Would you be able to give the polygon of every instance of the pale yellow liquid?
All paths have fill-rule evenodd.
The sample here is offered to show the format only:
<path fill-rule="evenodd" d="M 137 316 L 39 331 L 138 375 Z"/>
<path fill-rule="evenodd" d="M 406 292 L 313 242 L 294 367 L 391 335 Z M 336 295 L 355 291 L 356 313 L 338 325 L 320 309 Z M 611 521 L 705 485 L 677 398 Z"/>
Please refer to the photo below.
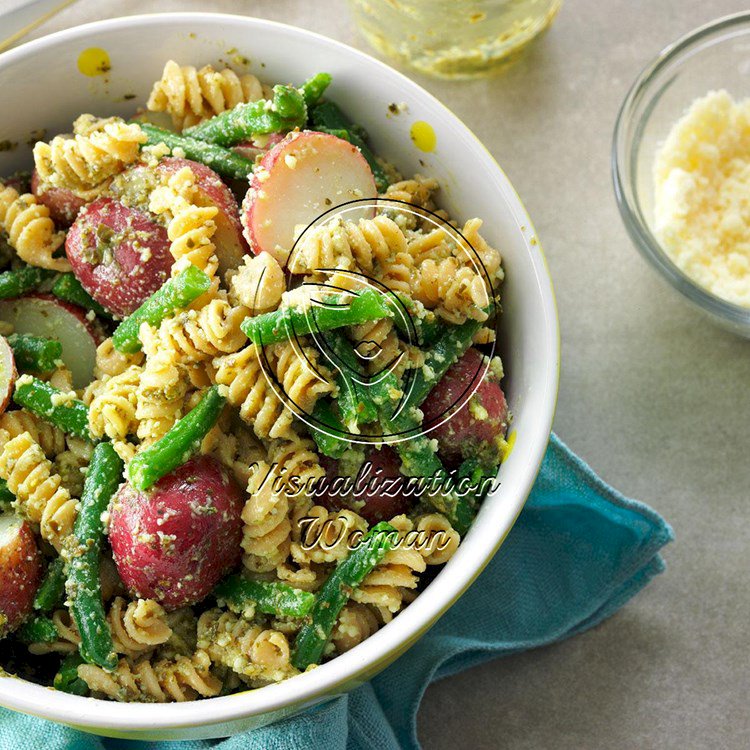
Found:
<path fill-rule="evenodd" d="M 500 68 L 551 24 L 563 0 L 348 0 L 358 27 L 370 44 L 387 56 L 427 74 L 448 78 L 469 78 L 487 74 Z"/>

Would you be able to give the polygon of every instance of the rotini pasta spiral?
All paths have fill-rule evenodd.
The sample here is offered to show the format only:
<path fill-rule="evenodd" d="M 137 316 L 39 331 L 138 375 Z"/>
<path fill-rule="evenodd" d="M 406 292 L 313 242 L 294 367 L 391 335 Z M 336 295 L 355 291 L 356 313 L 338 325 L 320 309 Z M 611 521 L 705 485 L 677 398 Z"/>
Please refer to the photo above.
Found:
<path fill-rule="evenodd" d="M 72 436 L 66 436 L 67 449 L 55 456 L 53 466 L 56 473 L 60 476 L 63 486 L 73 497 L 79 497 L 83 489 L 86 470 L 90 462 L 93 449 L 92 444 L 86 440 Z"/>
<path fill-rule="evenodd" d="M 257 685 L 280 681 L 296 673 L 290 662 L 290 648 L 286 636 L 281 632 L 252 623 L 233 613 L 214 608 L 206 611 L 198 618 L 198 647 L 207 651 L 212 661 L 226 665 L 248 682 Z"/>
<path fill-rule="evenodd" d="M 32 265 L 55 271 L 66 272 L 70 271 L 70 265 L 66 257 L 53 257 L 65 240 L 65 234 L 56 230 L 48 208 L 39 202 L 36 197 L 30 194 L 20 195 L 13 187 L 0 185 L 0 227 L 7 235 L 8 241 L 22 260 Z"/>
<path fill-rule="evenodd" d="M 49 143 L 38 141 L 34 147 L 34 162 L 43 186 L 68 189 L 89 201 L 96 197 L 103 183 L 138 159 L 141 145 L 148 139 L 137 123 L 127 123 L 116 117 L 101 119 L 84 113 L 74 122 L 74 133 L 73 137 L 57 136 Z"/>
<path fill-rule="evenodd" d="M 332 634 L 332 641 L 338 653 L 343 653 L 358 645 L 379 629 L 380 623 L 374 610 L 366 605 L 350 602 L 342 609 Z"/>
<path fill-rule="evenodd" d="M 252 427 L 259 438 L 290 438 L 293 434 L 291 427 L 294 414 L 291 407 L 309 414 L 320 395 L 333 391 L 333 384 L 327 379 L 321 379 L 316 350 L 306 348 L 300 353 L 292 341 L 270 347 L 267 351 L 270 365 L 276 376 L 282 393 L 290 403 L 289 407 L 282 403 L 267 380 L 255 345 L 249 345 L 239 352 L 215 359 L 216 383 L 228 386 L 228 402 L 234 406 L 239 406 L 241 418 Z"/>
<path fill-rule="evenodd" d="M 106 375 L 111 377 L 119 375 L 126 371 L 131 365 L 141 365 L 144 358 L 143 352 L 139 352 L 132 354 L 125 354 L 120 352 L 114 348 L 113 339 L 109 337 L 99 344 L 96 351 L 95 377 L 99 379 Z"/>
<path fill-rule="evenodd" d="M 405 252 L 407 248 L 407 241 L 402 231 L 393 220 L 383 215 L 379 215 L 371 219 L 360 219 L 358 223 L 336 219 L 311 230 L 302 238 L 289 264 L 289 270 L 296 274 L 309 274 L 325 268 L 350 268 L 354 264 L 364 271 L 371 272 L 376 261 L 381 261 L 399 252 Z"/>
<path fill-rule="evenodd" d="M 213 360 L 216 367 L 216 383 L 228 386 L 227 398 L 230 404 L 239 408 L 241 418 L 252 428 L 257 436 L 263 438 L 278 438 L 290 434 L 293 413 L 285 408 L 266 380 L 255 345 L 251 344 L 238 352 Z"/>
<path fill-rule="evenodd" d="M 62 548 L 64 539 L 71 533 L 75 521 L 77 502 L 62 485 L 61 477 L 54 473 L 51 464 L 40 447 L 28 432 L 24 432 L 5 442 L 0 453 L 0 475 L 17 498 L 20 508 L 32 523 L 39 523 L 42 537 L 50 542 L 58 551 Z M 7 432 L 2 437 L 7 439 Z"/>
<path fill-rule="evenodd" d="M 233 108 L 238 104 L 251 102 L 264 98 L 264 89 L 259 80 L 251 74 L 238 75 L 229 68 L 217 72 L 209 64 L 197 70 L 192 66 L 181 66 L 171 59 L 165 65 L 161 79 L 154 84 L 146 106 L 152 111 L 166 112 L 170 115 L 175 126 L 180 129 L 192 126 L 205 119 Z"/>
<path fill-rule="evenodd" d="M 152 354 L 147 352 L 148 357 L 136 391 L 136 403 L 137 435 L 143 444 L 149 444 L 161 438 L 181 415 L 188 386 L 186 371 L 174 362 L 169 351 L 161 350 Z M 141 340 L 152 340 L 156 337 L 151 327 L 145 322 L 141 327 Z"/>
<path fill-rule="evenodd" d="M 463 236 L 471 246 L 480 260 L 494 286 L 504 279 L 504 273 L 501 263 L 502 259 L 499 251 L 488 244 L 479 232 L 483 223 L 481 219 L 477 218 L 472 218 L 465 223 L 462 230 Z"/>
<path fill-rule="evenodd" d="M 199 268 L 215 281 L 212 294 L 218 289 L 218 281 L 215 277 L 219 264 L 213 239 L 217 227 L 214 218 L 218 212 L 218 208 L 212 205 L 204 206 L 198 205 L 195 183 L 195 176 L 189 167 L 184 167 L 168 178 L 166 183 L 152 190 L 149 201 L 149 210 L 158 215 L 166 215 L 169 221 L 167 229 L 170 246 L 170 251 L 177 262 L 173 267 L 173 275 L 179 273 L 184 267 L 183 263 L 187 262 Z"/>
<path fill-rule="evenodd" d="M 378 278 L 389 291 L 396 293 L 410 294 L 412 286 L 412 278 L 414 266 L 414 260 L 412 256 L 409 252 L 397 252 L 397 253 L 381 262 L 379 269 Z"/>
<path fill-rule="evenodd" d="M 163 320 L 158 331 L 160 347 L 170 352 L 176 362 L 199 362 L 223 354 L 235 352 L 246 342 L 247 338 L 240 328 L 240 324 L 247 315 L 247 310 L 243 307 L 234 307 L 223 298 L 214 298 L 198 310 L 183 310 L 174 317 Z"/>
<path fill-rule="evenodd" d="M 139 599 L 129 602 L 118 596 L 112 601 L 106 618 L 112 635 L 114 652 L 131 657 L 145 653 L 168 641 L 172 633 L 166 614 L 156 601 Z M 53 652 L 72 652 L 78 649 L 81 639 L 78 629 L 67 609 L 59 609 L 52 614 L 52 621 L 58 631 L 59 639 L 50 643 L 40 643 L 30 644 L 29 649 L 34 654 Z"/>
<path fill-rule="evenodd" d="M 178 656 L 173 659 L 160 659 L 152 663 L 147 657 L 137 660 L 121 659 L 113 672 L 107 672 L 98 666 L 87 664 L 78 667 L 79 676 L 94 694 L 125 702 L 135 701 L 150 702 L 179 702 L 193 700 L 198 696 L 211 697 L 218 695 L 222 687 L 221 681 L 210 672 L 211 661 L 206 651 L 198 651 L 190 657 Z"/>
<path fill-rule="evenodd" d="M 291 525 L 289 517 L 290 499 L 285 491 L 276 491 L 276 481 L 279 475 L 271 465 L 265 462 L 259 462 L 248 483 L 247 489 L 249 496 L 242 511 L 243 529 L 242 547 L 244 552 L 243 563 L 248 570 L 255 572 L 263 572 L 272 571 L 284 561 L 289 553 L 290 545 Z"/>
<path fill-rule="evenodd" d="M 0 416 L 0 431 L 4 430 L 10 438 L 14 438 L 25 432 L 29 434 L 34 442 L 38 443 L 47 458 L 52 458 L 66 449 L 66 441 L 64 433 L 58 428 L 24 409 L 7 411 Z"/>
<path fill-rule="evenodd" d="M 352 595 L 354 601 L 364 604 L 369 604 L 392 613 L 399 612 L 408 592 L 416 589 L 418 582 L 418 575 L 426 569 L 425 559 L 417 549 L 404 546 L 392 549 L 386 554 L 382 561 L 365 579 L 359 588 L 355 589 Z"/>
<path fill-rule="evenodd" d="M 448 257 L 441 261 L 427 259 L 418 266 L 413 291 L 413 296 L 427 307 L 433 309 L 441 317 L 451 323 L 458 324 L 463 322 L 468 318 L 483 321 L 488 317 L 485 311 L 489 304 L 489 291 L 483 276 L 467 266 L 462 266 L 456 258 Z"/>
<path fill-rule="evenodd" d="M 128 435 L 136 432 L 138 425 L 138 421 L 136 417 L 137 401 L 137 391 L 143 372 L 142 368 L 136 365 L 132 365 L 120 374 L 105 379 L 101 388 L 91 403 L 89 409 L 89 428 L 93 436 L 100 438 L 106 436 L 113 440 L 124 440 Z"/>
<path fill-rule="evenodd" d="M 429 513 L 416 519 L 417 540 L 424 539 L 425 543 L 417 547 L 428 565 L 438 565 L 446 563 L 454 554 L 460 543 L 460 535 L 452 526 L 449 520 L 440 513 Z"/>
<path fill-rule="evenodd" d="M 284 273 L 277 260 L 269 253 L 264 252 L 254 256 L 245 256 L 244 263 L 237 270 L 228 273 L 230 292 L 230 299 L 246 308 L 254 315 L 276 309 L 286 288 Z"/>

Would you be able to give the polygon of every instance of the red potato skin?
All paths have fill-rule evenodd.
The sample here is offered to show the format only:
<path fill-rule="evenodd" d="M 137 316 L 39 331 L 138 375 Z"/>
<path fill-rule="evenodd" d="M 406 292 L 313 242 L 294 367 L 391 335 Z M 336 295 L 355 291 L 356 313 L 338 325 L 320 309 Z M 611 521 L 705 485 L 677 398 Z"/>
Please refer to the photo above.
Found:
<path fill-rule="evenodd" d="M 468 384 L 484 369 L 483 357 L 477 349 L 471 347 L 447 372 L 443 378 L 435 387 L 421 408 L 424 414 L 424 424 L 428 426 L 439 422 L 449 413 L 449 418 L 429 432 L 429 437 L 438 439 L 439 445 L 438 453 L 444 461 L 454 464 L 466 458 L 477 457 L 490 463 L 500 463 L 500 439 L 504 438 L 507 430 L 508 409 L 504 393 L 496 377 L 488 370 L 475 392 L 458 410 L 450 415 L 450 410 L 458 404 Z"/>
<path fill-rule="evenodd" d="M 31 191 L 43 205 L 48 207 L 51 217 L 56 224 L 67 226 L 72 224 L 80 211 L 87 203 L 84 199 L 76 195 L 70 190 L 62 188 L 50 188 L 46 190 L 41 190 L 41 181 L 36 170 L 34 170 L 31 179 Z"/>
<path fill-rule="evenodd" d="M 42 579 L 43 571 L 42 559 L 31 528 L 27 522 L 23 521 L 19 525 L 17 533 L 0 548 L 0 638 L 16 629 L 32 611 L 34 598 Z"/>
<path fill-rule="evenodd" d="M 380 450 L 374 449 L 369 451 L 355 481 L 355 491 L 352 497 L 343 497 L 337 492 L 331 492 L 318 499 L 323 505 L 331 510 L 340 510 L 346 508 L 354 510 L 370 524 L 390 519 L 398 515 L 409 511 L 416 498 L 404 492 L 403 482 L 407 479 L 400 472 L 400 460 L 396 452 L 388 446 L 383 446 Z M 320 462 L 326 469 L 326 480 L 329 482 L 338 475 L 338 462 L 332 459 L 323 457 Z"/>
<path fill-rule="evenodd" d="M 217 230 L 214 238 L 220 263 L 220 272 L 235 268 L 242 262 L 242 257 L 250 251 L 243 234 L 238 205 L 233 194 L 217 173 L 205 165 L 191 160 L 174 157 L 168 157 L 161 160 L 156 167 L 157 174 L 171 175 L 188 166 L 195 176 L 197 186 L 204 195 L 206 204 L 215 206 L 220 210 L 215 219 Z"/>
<path fill-rule="evenodd" d="M 141 493 L 124 483 L 112 503 L 109 536 L 115 562 L 120 576 L 133 596 L 157 599 L 168 611 L 196 603 L 209 594 L 219 580 L 240 562 L 241 552 L 243 495 L 237 484 L 217 461 L 205 455 L 191 460 L 161 479 L 147 492 Z"/>
<path fill-rule="evenodd" d="M 102 305 L 116 315 L 124 318 L 138 308 L 143 301 L 162 286 L 169 276 L 173 262 L 166 228 L 141 211 L 109 198 L 100 198 L 83 208 L 68 233 L 66 241 L 66 253 L 75 274 L 88 293 Z M 117 241 L 107 243 L 105 253 L 100 250 L 98 237 L 103 231 L 112 232 Z"/>
<path fill-rule="evenodd" d="M 259 156 L 264 155 L 285 138 L 285 134 L 279 133 L 273 133 L 264 138 L 263 146 L 252 139 L 241 142 L 232 147 L 232 150 L 239 155 L 251 160 L 255 160 Z"/>

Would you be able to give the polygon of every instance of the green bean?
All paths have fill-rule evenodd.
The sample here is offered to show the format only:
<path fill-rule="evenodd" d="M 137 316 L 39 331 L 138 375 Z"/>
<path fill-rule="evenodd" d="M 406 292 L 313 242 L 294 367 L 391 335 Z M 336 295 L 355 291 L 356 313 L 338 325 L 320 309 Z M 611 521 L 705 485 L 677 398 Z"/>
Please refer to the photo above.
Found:
<path fill-rule="evenodd" d="M 394 315 L 383 295 L 372 289 L 367 289 L 353 296 L 350 303 L 340 303 L 341 295 L 331 295 L 323 301 L 313 303 L 307 308 L 290 307 L 248 318 L 242 322 L 241 328 L 254 344 L 260 346 L 276 343 L 316 331 L 323 331 L 385 318 Z"/>
<path fill-rule="evenodd" d="M 365 129 L 360 125 L 352 123 L 339 107 L 333 101 L 323 101 L 312 107 L 310 113 L 310 119 L 311 123 L 315 129 L 325 128 L 346 130 L 353 133 L 363 140 L 367 140 L 368 135 Z"/>
<path fill-rule="evenodd" d="M 47 612 L 53 610 L 63 599 L 66 580 L 64 562 L 61 557 L 57 557 L 50 563 L 40 586 L 35 596 L 33 603 L 34 609 L 43 612 Z"/>
<path fill-rule="evenodd" d="M 214 591 L 215 597 L 220 600 L 224 600 L 229 608 L 234 612 L 241 613 L 249 606 L 253 606 L 257 612 L 278 616 L 289 617 L 304 617 L 309 613 L 315 601 L 315 597 L 312 593 L 297 589 L 282 583 L 250 580 L 240 575 L 232 575 L 222 581 Z"/>
<path fill-rule="evenodd" d="M 172 315 L 178 310 L 187 306 L 211 287 L 211 280 L 203 271 L 191 265 L 174 277 L 169 279 L 164 285 L 147 299 L 125 320 L 117 328 L 112 337 L 115 348 L 124 353 L 133 353 L 140 350 L 141 343 L 138 337 L 140 325 L 145 322 L 157 327 L 163 319 Z"/>
<path fill-rule="evenodd" d="M 293 666 L 302 671 L 312 664 L 319 663 L 336 621 L 353 590 L 357 588 L 368 574 L 380 563 L 387 552 L 393 545 L 395 529 L 387 523 L 379 523 L 366 534 L 362 541 L 333 571 L 317 593 L 315 603 L 309 615 L 310 619 L 302 628 L 296 637 L 292 659 Z"/>
<path fill-rule="evenodd" d="M 375 421 L 378 417 L 377 408 L 369 392 L 367 384 L 357 381 L 356 374 L 362 375 L 360 361 L 357 354 L 349 341 L 340 330 L 332 330 L 326 337 L 325 341 L 330 347 L 335 359 L 339 365 L 337 369 L 336 381 L 339 388 L 338 403 L 343 421 L 351 429 L 358 424 L 367 424 Z"/>
<path fill-rule="evenodd" d="M 14 334 L 6 337 L 9 345 L 13 351 L 15 364 L 19 371 L 24 372 L 47 373 L 55 370 L 62 354 L 62 345 L 60 341 L 53 339 L 25 334 Z"/>
<path fill-rule="evenodd" d="M 316 129 L 320 132 L 331 134 L 348 142 L 357 147 L 369 165 L 376 183 L 376 187 L 379 192 L 384 192 L 390 183 L 385 171 L 365 141 L 361 138 L 352 130 L 341 128 L 329 128 L 321 126 Z"/>
<path fill-rule="evenodd" d="M 54 276 L 54 272 L 32 266 L 25 265 L 16 269 L 5 271 L 0 274 L 0 299 L 5 299 L 17 297 L 37 288 L 44 282 L 48 280 Z"/>
<path fill-rule="evenodd" d="M 257 134 L 266 134 L 290 131 L 298 127 L 304 127 L 307 117 L 307 111 L 303 94 L 290 86 L 276 85 L 271 103 L 263 99 L 250 103 L 239 105 L 186 130 L 186 136 L 220 146 L 232 146 Z"/>
<path fill-rule="evenodd" d="M 308 108 L 315 106 L 332 81 L 332 76 L 324 71 L 315 75 L 303 83 L 299 90 L 303 97 Z"/>
<path fill-rule="evenodd" d="M 410 404 L 416 407 L 420 406 L 425 400 L 434 386 L 441 380 L 449 368 L 471 347 L 473 337 L 482 325 L 480 321 L 468 320 L 464 323 L 456 326 L 445 326 L 440 334 L 425 353 L 425 359 L 423 367 L 411 371 L 413 376 L 410 383 L 407 387 L 407 398 Z"/>
<path fill-rule="evenodd" d="M 141 491 L 145 490 L 171 471 L 186 462 L 199 448 L 202 440 L 215 423 L 225 403 L 225 397 L 220 395 L 218 386 L 212 386 L 206 393 L 198 404 L 172 427 L 162 438 L 136 455 L 129 463 L 127 468 L 128 478 L 132 486 Z"/>
<path fill-rule="evenodd" d="M 311 433 L 320 452 L 324 455 L 336 459 L 341 457 L 350 446 L 350 441 L 340 435 L 346 434 L 347 430 L 339 415 L 334 409 L 333 402 L 329 399 L 319 399 L 316 403 L 312 415 L 316 421 L 326 426 L 328 431 L 310 425 Z"/>
<path fill-rule="evenodd" d="M 118 660 L 113 648 L 112 636 L 106 618 L 102 599 L 100 577 L 100 553 L 105 531 L 103 516 L 121 481 L 123 463 L 110 443 L 100 443 L 94 449 L 86 477 L 74 529 L 75 546 L 70 552 L 67 575 L 66 591 L 70 604 L 70 610 L 81 637 L 79 649 L 83 660 L 109 670 L 114 669 Z"/>
<path fill-rule="evenodd" d="M 183 135 L 177 134 L 148 123 L 138 123 L 148 138 L 147 145 L 157 145 L 164 143 L 174 154 L 175 150 L 182 153 L 186 158 L 203 163 L 222 176 L 232 179 L 245 179 L 253 172 L 253 162 L 238 154 L 214 144 Z"/>
<path fill-rule="evenodd" d="M 406 315 L 413 325 L 413 329 L 416 336 L 417 342 L 420 346 L 428 347 L 437 339 L 444 329 L 445 325 L 432 310 L 426 309 L 423 304 L 404 294 L 396 294 L 407 315 L 399 314 L 394 315 L 394 324 L 398 332 L 408 340 L 411 335 L 411 331 L 406 321 Z"/>
<path fill-rule="evenodd" d="M 79 653 L 71 653 L 62 662 L 60 667 L 53 680 L 53 685 L 55 689 L 72 694 L 82 696 L 87 695 L 89 690 L 87 685 L 78 675 L 78 667 L 84 662 Z"/>
<path fill-rule="evenodd" d="M 18 638 L 25 643 L 29 644 L 34 643 L 51 643 L 59 639 L 59 635 L 56 627 L 51 619 L 43 615 L 35 615 L 29 619 L 18 629 L 17 634 Z"/>
<path fill-rule="evenodd" d="M 51 291 L 53 295 L 64 301 L 75 304 L 87 310 L 93 310 L 96 315 L 110 320 L 113 316 L 101 305 L 88 294 L 77 278 L 73 273 L 65 273 L 60 275 L 52 287 Z"/>
<path fill-rule="evenodd" d="M 16 404 L 23 407 L 66 432 L 87 440 L 92 441 L 88 426 L 88 407 L 81 401 L 55 388 L 48 383 L 29 375 L 24 375 L 17 381 L 13 399 Z"/>
<path fill-rule="evenodd" d="M 4 509 L 11 505 L 16 499 L 14 494 L 8 487 L 6 480 L 0 479 L 0 509 Z"/>

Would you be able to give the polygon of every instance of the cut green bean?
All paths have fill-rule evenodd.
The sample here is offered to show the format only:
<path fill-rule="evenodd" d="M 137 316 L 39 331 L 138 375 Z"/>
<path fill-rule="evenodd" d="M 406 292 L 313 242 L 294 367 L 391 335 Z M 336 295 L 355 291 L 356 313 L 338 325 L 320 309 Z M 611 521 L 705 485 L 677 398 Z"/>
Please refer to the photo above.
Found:
<path fill-rule="evenodd" d="M 112 337 L 115 348 L 124 353 L 135 353 L 141 349 L 141 343 L 138 337 L 140 326 L 145 322 L 157 327 L 164 318 L 171 316 L 177 311 L 187 306 L 211 287 L 211 280 L 203 271 L 191 265 L 174 277 L 169 279 L 163 286 L 142 303 L 140 307 L 118 326 Z"/>
<path fill-rule="evenodd" d="M 111 319 L 112 315 L 86 292 L 81 283 L 73 273 L 63 273 L 57 280 L 52 287 L 51 291 L 53 295 L 64 301 L 75 304 L 87 310 L 93 310 L 97 316 Z"/>
<path fill-rule="evenodd" d="M 285 132 L 304 126 L 307 118 L 307 111 L 303 94 L 298 90 L 290 86 L 276 85 L 273 90 L 273 98 L 270 102 L 263 99 L 253 102 L 239 105 L 184 131 L 188 137 L 225 147 L 231 146 L 260 134 L 265 134 Z"/>
<path fill-rule="evenodd" d="M 35 610 L 43 612 L 49 612 L 58 606 L 62 601 L 64 596 L 66 579 L 64 562 L 62 558 L 58 557 L 53 560 L 49 565 L 42 582 L 36 594 L 33 602 L 33 606 Z"/>
<path fill-rule="evenodd" d="M 331 134 L 348 142 L 357 147 L 369 165 L 376 183 L 376 187 L 379 192 L 384 192 L 390 183 L 385 171 L 365 141 L 357 135 L 354 131 L 342 128 L 329 128 L 321 126 L 316 129 L 320 132 Z"/>
<path fill-rule="evenodd" d="M 162 477 L 183 464 L 199 449 L 202 440 L 217 420 L 225 402 L 224 396 L 220 395 L 218 386 L 212 386 L 206 393 L 198 404 L 172 427 L 161 439 L 139 453 L 129 462 L 127 470 L 129 481 L 134 488 L 143 491 L 150 487 Z"/>
<path fill-rule="evenodd" d="M 65 658 L 54 678 L 53 685 L 55 689 L 61 691 L 76 695 L 83 696 L 88 694 L 89 690 L 87 684 L 78 675 L 78 667 L 84 662 L 79 653 L 72 653 Z"/>
<path fill-rule="evenodd" d="M 14 355 L 14 359 L 17 369 L 21 372 L 48 373 L 55 370 L 62 354 L 62 345 L 60 341 L 53 339 L 25 334 L 14 334 L 6 337 Z"/>
<path fill-rule="evenodd" d="M 232 575 L 221 582 L 214 591 L 215 598 L 226 602 L 227 606 L 234 612 L 241 613 L 251 605 L 258 612 L 282 617 L 304 617 L 309 613 L 315 603 L 315 596 L 311 593 L 278 582 L 252 581 L 240 575 Z"/>
<path fill-rule="evenodd" d="M 341 295 L 333 295 L 304 309 L 290 307 L 248 318 L 242 322 L 241 327 L 252 342 L 259 346 L 272 344 L 311 333 L 364 323 L 388 317 L 392 317 L 393 313 L 383 295 L 372 289 L 367 289 L 353 296 L 350 302 L 341 302 Z"/>
<path fill-rule="evenodd" d="M 14 494 L 8 487 L 6 480 L 0 479 L 0 509 L 5 509 L 11 505 L 16 499 Z"/>
<path fill-rule="evenodd" d="M 206 142 L 193 137 L 177 134 L 142 121 L 139 125 L 148 138 L 147 145 L 157 145 L 164 143 L 173 154 L 177 150 L 186 158 L 203 163 L 222 176 L 233 179 L 245 179 L 253 172 L 253 162 L 233 152 L 215 144 Z"/>
<path fill-rule="evenodd" d="M 59 635 L 56 627 L 51 619 L 43 615 L 35 615 L 27 620 L 17 631 L 17 635 L 20 640 L 27 644 L 38 643 L 51 643 L 59 639 Z"/>
<path fill-rule="evenodd" d="M 54 276 L 54 272 L 36 267 L 25 265 L 16 269 L 5 271 L 0 274 L 0 299 L 6 299 L 20 296 L 39 287 L 43 282 L 49 280 Z"/>
<path fill-rule="evenodd" d="M 310 619 L 302 628 L 296 637 L 292 659 L 292 663 L 297 669 L 304 670 L 310 665 L 319 663 L 341 610 L 351 595 L 352 591 L 358 587 L 364 579 L 381 561 L 394 542 L 395 529 L 387 523 L 379 523 L 366 534 L 362 541 L 333 571 L 317 593 L 315 603 L 309 615 Z"/>
<path fill-rule="evenodd" d="M 86 477 L 74 529 L 75 545 L 70 552 L 66 588 L 71 614 L 81 636 L 80 653 L 85 661 L 109 670 L 114 669 L 118 660 L 114 651 L 112 637 L 106 618 L 102 598 L 100 578 L 100 553 L 105 532 L 103 516 L 121 481 L 123 463 L 110 443 L 100 443 L 94 449 Z"/>
<path fill-rule="evenodd" d="M 319 399 L 316 403 L 312 415 L 317 422 L 327 427 L 328 431 L 310 425 L 312 436 L 320 452 L 326 456 L 337 459 L 341 457 L 350 447 L 350 441 L 342 436 L 348 431 L 341 419 L 340 415 L 335 411 L 333 402 L 328 399 Z"/>
<path fill-rule="evenodd" d="M 299 89 L 308 108 L 316 105 L 321 97 L 332 81 L 332 76 L 324 71 L 315 75 L 303 83 Z"/>
<path fill-rule="evenodd" d="M 14 402 L 61 429 L 65 432 L 90 441 L 92 440 L 88 425 L 88 407 L 80 400 L 55 388 L 48 383 L 29 375 L 23 375 L 17 382 L 13 398 Z"/>
<path fill-rule="evenodd" d="M 346 130 L 355 134 L 361 139 L 366 141 L 368 137 L 366 130 L 360 125 L 353 123 L 333 101 L 324 101 L 318 103 L 311 108 L 310 115 L 310 119 L 312 126 L 316 129 L 325 128 Z"/>
<path fill-rule="evenodd" d="M 361 373 L 362 368 L 358 356 L 350 342 L 340 330 L 332 330 L 326 336 L 325 341 L 330 347 L 333 355 L 338 365 L 336 379 L 339 390 L 337 399 L 342 418 L 345 424 L 350 429 L 359 424 L 368 424 L 378 419 L 378 410 L 370 394 L 367 383 L 357 382 L 356 375 Z"/>

